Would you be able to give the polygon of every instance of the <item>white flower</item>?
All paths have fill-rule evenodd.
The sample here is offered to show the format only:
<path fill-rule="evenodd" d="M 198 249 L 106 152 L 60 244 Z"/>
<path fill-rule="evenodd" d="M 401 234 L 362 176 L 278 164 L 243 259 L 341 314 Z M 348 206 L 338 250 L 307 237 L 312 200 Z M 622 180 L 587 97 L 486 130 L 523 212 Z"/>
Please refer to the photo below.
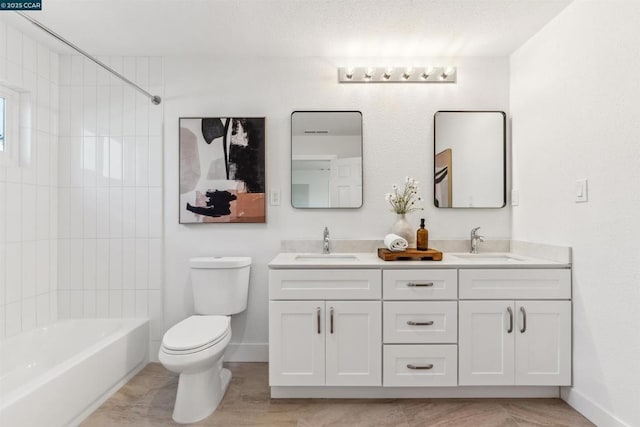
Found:
<path fill-rule="evenodd" d="M 393 193 L 385 193 L 385 200 L 392 206 L 392 211 L 400 214 L 404 214 L 419 210 L 423 210 L 423 208 L 417 206 L 417 202 L 422 201 L 422 198 L 418 196 L 418 181 L 408 176 L 405 179 L 404 185 L 401 190 L 398 185 L 392 185 Z"/>

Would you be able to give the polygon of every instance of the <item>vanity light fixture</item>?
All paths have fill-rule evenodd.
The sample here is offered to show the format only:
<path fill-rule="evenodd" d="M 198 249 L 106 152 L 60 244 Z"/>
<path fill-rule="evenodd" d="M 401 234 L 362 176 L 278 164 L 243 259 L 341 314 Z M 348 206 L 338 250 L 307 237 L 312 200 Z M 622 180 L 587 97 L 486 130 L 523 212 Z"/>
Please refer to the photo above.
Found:
<path fill-rule="evenodd" d="M 344 78 L 348 80 L 352 80 L 353 78 L 353 69 L 351 68 L 347 68 L 345 74 L 344 73 Z"/>
<path fill-rule="evenodd" d="M 338 69 L 339 83 L 457 83 L 457 68 L 453 67 L 433 67 L 429 66 L 416 68 L 412 67 L 342 67 Z"/>
<path fill-rule="evenodd" d="M 375 71 L 376 70 L 372 68 L 368 68 L 365 72 L 363 77 L 365 81 L 370 82 L 372 78 Z"/>

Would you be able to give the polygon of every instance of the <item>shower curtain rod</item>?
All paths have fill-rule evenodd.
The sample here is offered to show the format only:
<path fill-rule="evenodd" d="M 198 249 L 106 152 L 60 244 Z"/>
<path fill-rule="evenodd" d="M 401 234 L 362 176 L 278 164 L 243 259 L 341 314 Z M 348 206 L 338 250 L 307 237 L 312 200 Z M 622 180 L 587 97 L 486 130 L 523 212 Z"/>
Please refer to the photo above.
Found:
<path fill-rule="evenodd" d="M 118 72 L 78 47 L 53 31 L 42 24 L 38 21 L 21 12 L 16 11 L 16 13 L 58 40 L 70 47 L 85 57 L 130 85 L 149 98 L 154 105 L 159 105 L 162 99 L 158 96 L 150 93 Z"/>

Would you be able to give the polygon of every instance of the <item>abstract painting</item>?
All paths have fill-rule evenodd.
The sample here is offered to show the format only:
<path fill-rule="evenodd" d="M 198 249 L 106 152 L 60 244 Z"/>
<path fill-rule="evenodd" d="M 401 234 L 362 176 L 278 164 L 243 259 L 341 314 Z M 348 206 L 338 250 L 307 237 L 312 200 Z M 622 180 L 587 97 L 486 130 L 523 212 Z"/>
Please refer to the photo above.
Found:
<path fill-rule="evenodd" d="M 265 118 L 239 118 L 233 117 L 217 118 L 179 118 L 179 161 L 180 175 L 179 180 L 180 203 L 179 220 L 181 224 L 198 223 L 265 223 Z"/>

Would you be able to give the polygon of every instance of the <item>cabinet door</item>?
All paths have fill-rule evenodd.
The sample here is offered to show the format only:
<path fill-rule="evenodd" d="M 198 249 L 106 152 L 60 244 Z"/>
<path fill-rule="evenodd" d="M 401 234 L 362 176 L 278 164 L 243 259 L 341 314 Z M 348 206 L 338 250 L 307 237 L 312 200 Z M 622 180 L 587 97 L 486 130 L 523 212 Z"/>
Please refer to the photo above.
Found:
<path fill-rule="evenodd" d="M 459 301 L 459 385 L 513 385 L 515 378 L 514 357 L 515 335 L 516 331 L 514 301 Z"/>
<path fill-rule="evenodd" d="M 516 385 L 571 385 L 571 301 L 516 301 L 516 313 L 517 321 L 515 346 L 516 350 Z"/>
<path fill-rule="evenodd" d="M 320 385 L 325 385 L 325 358 L 324 301 L 270 301 L 269 312 L 269 382 L 271 386 Z"/>
<path fill-rule="evenodd" d="M 381 301 L 326 301 L 326 385 L 353 386 L 372 386 L 381 385 L 382 343 Z"/>

